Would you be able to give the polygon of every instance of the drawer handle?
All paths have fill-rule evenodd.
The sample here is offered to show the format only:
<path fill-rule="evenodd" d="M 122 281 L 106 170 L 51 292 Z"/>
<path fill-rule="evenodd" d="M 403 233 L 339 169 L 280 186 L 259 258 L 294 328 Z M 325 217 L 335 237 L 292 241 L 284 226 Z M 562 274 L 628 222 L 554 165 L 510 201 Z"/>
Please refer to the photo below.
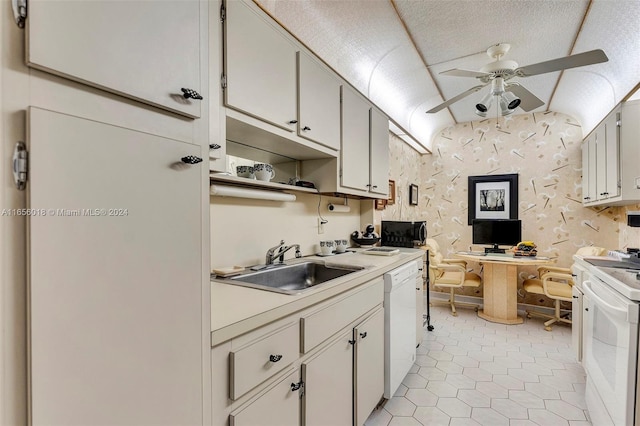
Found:
<path fill-rule="evenodd" d="M 575 299 L 578 299 L 578 296 L 571 296 Z"/>
<path fill-rule="evenodd" d="M 270 354 L 269 361 L 274 363 L 280 361 L 282 359 L 283 355 L 271 355 Z"/>
<path fill-rule="evenodd" d="M 348 343 L 352 345 L 354 345 L 356 342 L 356 340 L 348 340 Z"/>
<path fill-rule="evenodd" d="M 300 389 L 304 386 L 304 382 L 301 381 L 297 383 L 291 383 L 291 391 L 296 391 Z"/>
<path fill-rule="evenodd" d="M 181 160 L 183 163 L 190 164 L 195 164 L 199 163 L 203 161 L 202 158 L 196 156 L 190 155 L 191 156 L 186 156 L 181 158 Z"/>
<path fill-rule="evenodd" d="M 367 332 L 363 332 L 365 333 L 360 333 L 360 337 L 363 339 L 367 337 Z"/>
<path fill-rule="evenodd" d="M 221 145 L 217 144 L 213 143 L 215 144 L 210 144 L 209 146 L 210 150 L 214 150 L 222 148 L 221 147 Z"/>
<path fill-rule="evenodd" d="M 310 131 L 311 129 L 310 127 L 306 126 L 305 126 L 301 129 L 304 131 Z"/>
<path fill-rule="evenodd" d="M 291 120 L 290 119 L 289 124 L 294 124 L 298 123 L 298 120 Z"/>
<path fill-rule="evenodd" d="M 198 92 L 192 89 L 186 88 L 180 88 L 183 93 L 183 97 L 187 99 L 202 100 L 203 98 Z"/>

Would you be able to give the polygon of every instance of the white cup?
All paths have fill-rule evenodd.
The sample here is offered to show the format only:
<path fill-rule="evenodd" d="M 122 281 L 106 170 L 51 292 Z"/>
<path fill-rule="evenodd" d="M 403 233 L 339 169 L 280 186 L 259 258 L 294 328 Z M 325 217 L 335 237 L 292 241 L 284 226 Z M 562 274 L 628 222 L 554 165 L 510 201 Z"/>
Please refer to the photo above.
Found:
<path fill-rule="evenodd" d="M 348 246 L 348 241 L 345 239 L 341 240 L 335 240 L 336 250 L 337 253 L 344 253 L 346 250 Z"/>
<path fill-rule="evenodd" d="M 253 169 L 254 167 L 254 172 L 255 176 L 258 180 L 265 181 L 269 181 L 275 177 L 275 172 L 272 165 L 267 163 L 255 163 Z"/>
<path fill-rule="evenodd" d="M 328 240 L 324 241 L 320 241 L 320 245 L 321 253 L 324 255 L 329 255 L 333 253 L 334 247 L 334 241 L 332 240 Z"/>

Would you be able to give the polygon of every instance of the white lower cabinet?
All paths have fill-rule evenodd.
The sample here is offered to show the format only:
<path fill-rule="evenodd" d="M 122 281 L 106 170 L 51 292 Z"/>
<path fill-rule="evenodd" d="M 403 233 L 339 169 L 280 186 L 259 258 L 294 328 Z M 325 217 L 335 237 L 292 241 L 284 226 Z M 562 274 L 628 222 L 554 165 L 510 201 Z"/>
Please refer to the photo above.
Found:
<path fill-rule="evenodd" d="M 380 277 L 359 287 L 252 331 L 212 348 L 213 398 L 213 425 L 248 426 L 281 425 L 325 426 L 362 425 L 382 397 L 384 389 L 384 284 Z M 320 334 L 315 319 L 328 319 L 328 313 L 342 321 L 338 329 L 332 322 L 333 332 Z M 304 337 L 321 339 L 313 346 L 307 345 L 307 351 L 303 350 Z M 290 351 L 293 343 L 296 347 L 295 352 Z"/>
<path fill-rule="evenodd" d="M 350 330 L 343 333 L 329 345 L 326 349 L 302 364 L 302 374 L 305 385 L 305 394 L 303 398 L 303 426 L 350 425 L 352 421 L 352 371 L 353 355 L 352 332 Z"/>
<path fill-rule="evenodd" d="M 30 424 L 110 424 L 203 424 L 203 415 L 203 368 L 203 296 L 202 263 L 202 164 L 187 164 L 189 158 L 201 155 L 201 148 L 195 145 L 63 113 L 32 107 L 28 116 L 29 140 L 29 208 L 42 214 L 29 216 L 29 324 Z"/>
<path fill-rule="evenodd" d="M 230 414 L 229 421 L 229 426 L 254 426 L 258 425 L 271 426 L 297 426 L 300 422 L 300 394 L 303 390 L 299 383 L 300 372 L 296 369 L 294 372 L 277 381 L 262 394 L 258 398 Z"/>
<path fill-rule="evenodd" d="M 572 348 L 577 361 L 582 363 L 584 339 L 583 315 L 584 301 L 584 294 L 582 290 L 582 283 L 584 280 L 587 273 L 583 267 L 575 263 L 572 267 L 572 272 L 575 284 L 572 288 Z"/>
<path fill-rule="evenodd" d="M 362 425 L 381 399 L 384 392 L 384 308 L 377 310 L 354 329 L 355 350 L 354 359 L 354 425 Z"/>

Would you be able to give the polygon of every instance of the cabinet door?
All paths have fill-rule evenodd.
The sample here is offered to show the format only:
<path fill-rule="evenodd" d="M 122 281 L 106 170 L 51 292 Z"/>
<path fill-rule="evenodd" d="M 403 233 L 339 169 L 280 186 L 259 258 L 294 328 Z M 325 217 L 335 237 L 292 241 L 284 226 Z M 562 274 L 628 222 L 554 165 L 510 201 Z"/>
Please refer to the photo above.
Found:
<path fill-rule="evenodd" d="M 620 179 L 619 172 L 620 168 L 619 155 L 619 135 L 617 121 L 618 123 L 618 113 L 613 113 L 606 119 L 604 124 L 605 128 L 606 152 L 606 185 L 605 190 L 607 198 L 615 197 L 620 195 L 620 189 L 618 185 Z"/>
<path fill-rule="evenodd" d="M 370 138 L 370 181 L 371 185 L 370 190 L 373 193 L 382 195 L 386 198 L 388 197 L 389 187 L 389 122 L 387 116 L 376 108 L 371 108 L 371 117 L 370 121 L 371 125 Z"/>
<path fill-rule="evenodd" d="M 28 185 L 31 208 L 43 210 L 47 215 L 31 216 L 29 221 L 30 367 L 31 416 L 33 424 L 203 424 L 202 302 L 203 294 L 201 165 L 186 165 L 179 160 L 186 155 L 200 155 L 200 147 L 144 133 L 32 107 L 29 116 L 30 178 Z"/>
<path fill-rule="evenodd" d="M 246 407 L 232 413 L 229 418 L 230 426 L 296 426 L 300 424 L 300 392 L 303 390 L 292 390 L 292 384 L 296 385 L 299 381 L 299 371 L 297 370 L 277 383 L 264 394 Z"/>
<path fill-rule="evenodd" d="M 27 21 L 27 64 L 33 67 L 191 117 L 200 117 L 202 101 L 184 98 L 181 88 L 189 88 L 201 93 L 200 58 L 200 32 L 207 28 L 201 28 L 200 5 L 199 1 L 116 1 L 112 0 L 92 1 L 45 1 L 35 0 L 29 2 L 29 17 Z"/>
<path fill-rule="evenodd" d="M 588 140 L 588 150 L 589 154 L 588 163 L 588 172 L 589 170 L 588 179 L 588 186 L 589 192 L 587 196 L 589 197 L 589 202 L 594 202 L 598 200 L 597 193 L 597 187 L 598 173 L 596 159 L 597 155 L 596 150 L 596 139 L 593 133 Z"/>
<path fill-rule="evenodd" d="M 424 305 L 425 301 L 424 292 L 424 277 L 421 275 L 416 281 L 416 348 L 421 344 L 423 339 L 424 325 Z"/>
<path fill-rule="evenodd" d="M 302 371 L 305 388 L 303 403 L 303 426 L 348 425 L 352 424 L 352 413 L 353 401 L 352 364 L 353 350 L 350 342 L 352 331 L 341 335 L 323 351 L 315 357 L 302 364 Z"/>
<path fill-rule="evenodd" d="M 343 186 L 368 192 L 370 182 L 369 167 L 370 163 L 369 142 L 369 114 L 370 106 L 366 100 L 349 87 L 342 86 L 342 121 L 341 164 L 341 182 Z M 388 179 L 385 184 L 388 192 Z"/>
<path fill-rule="evenodd" d="M 601 200 L 607 198 L 606 192 L 607 182 L 607 157 L 605 125 L 599 125 L 594 131 L 595 138 L 596 170 L 596 196 L 597 200 Z"/>
<path fill-rule="evenodd" d="M 331 73 L 328 69 L 304 53 L 298 51 L 298 106 L 299 110 L 298 135 L 337 150 L 340 150 L 340 83 Z"/>
<path fill-rule="evenodd" d="M 268 22 L 253 8 L 242 1 L 226 1 L 225 42 L 225 65 L 227 84 L 225 91 L 225 101 L 227 106 L 234 108 L 289 131 L 295 131 L 297 122 L 296 99 L 296 49 L 272 23 Z"/>
<path fill-rule="evenodd" d="M 384 392 L 384 309 L 381 308 L 354 329 L 354 337 L 356 341 L 354 370 L 355 414 L 355 425 L 362 425 L 381 399 Z"/>
<path fill-rule="evenodd" d="M 577 361 L 581 363 L 582 361 L 583 330 L 582 321 L 583 293 L 575 284 L 572 288 L 572 323 L 571 327 L 572 337 L 572 348 Z"/>
<path fill-rule="evenodd" d="M 590 168 L 589 157 L 590 154 L 589 149 L 589 140 L 585 140 L 581 147 L 582 153 L 582 191 L 583 203 L 587 203 L 591 201 L 590 196 L 590 173 L 592 173 Z"/>

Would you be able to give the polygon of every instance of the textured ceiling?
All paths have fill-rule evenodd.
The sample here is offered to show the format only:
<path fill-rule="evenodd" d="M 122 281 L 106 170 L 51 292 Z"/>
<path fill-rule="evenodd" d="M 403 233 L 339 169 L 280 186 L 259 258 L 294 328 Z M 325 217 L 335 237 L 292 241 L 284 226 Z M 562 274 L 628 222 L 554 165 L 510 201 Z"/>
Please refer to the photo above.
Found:
<path fill-rule="evenodd" d="M 349 82 L 386 112 L 395 124 L 391 129 L 422 153 L 430 150 L 432 137 L 443 128 L 455 123 L 478 120 L 474 106 L 488 88 L 469 96 L 434 114 L 425 114 L 427 110 L 481 83 L 476 78 L 445 76 L 438 73 L 453 68 L 477 70 L 493 60 L 486 55 L 487 48 L 498 43 L 508 43 L 512 46 L 504 59 L 514 60 L 522 66 L 596 49 L 603 49 L 609 58 L 609 62 L 564 71 L 514 79 L 546 103 L 534 111 L 554 110 L 572 116 L 581 124 L 585 136 L 640 82 L 640 0 L 522 0 L 518 1 L 418 0 L 254 0 Z M 406 129 L 410 136 L 401 136 Z M 517 108 L 516 114 L 525 112 Z"/>

